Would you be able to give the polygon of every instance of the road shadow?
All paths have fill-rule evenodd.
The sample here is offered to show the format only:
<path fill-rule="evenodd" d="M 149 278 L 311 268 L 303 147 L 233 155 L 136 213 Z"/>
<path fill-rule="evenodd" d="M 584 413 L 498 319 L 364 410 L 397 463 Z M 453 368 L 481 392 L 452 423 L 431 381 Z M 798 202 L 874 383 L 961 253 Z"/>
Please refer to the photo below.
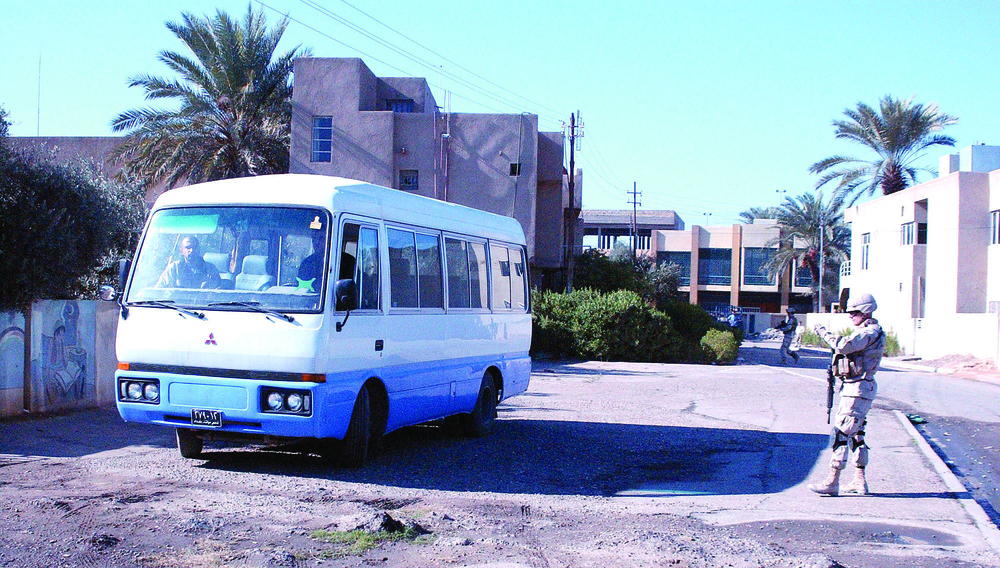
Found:
<path fill-rule="evenodd" d="M 124 422 L 115 408 L 96 408 L 55 414 L 35 415 L 0 421 L 0 453 L 11 457 L 0 456 L 0 467 L 17 461 L 26 456 L 72 458 L 139 445 L 146 445 L 158 447 L 174 447 L 174 430 L 160 426 Z"/>
<path fill-rule="evenodd" d="M 446 429 L 432 426 L 405 428 L 386 437 L 384 453 L 360 470 L 336 469 L 301 447 L 287 447 L 277 451 L 246 452 L 227 449 L 205 452 L 203 468 L 318 478 L 407 488 L 452 491 L 600 496 L 621 494 L 641 496 L 762 494 L 780 492 L 804 481 L 827 444 L 827 436 L 747 430 L 535 420 L 500 420 L 494 433 L 484 439 L 452 438 Z"/>

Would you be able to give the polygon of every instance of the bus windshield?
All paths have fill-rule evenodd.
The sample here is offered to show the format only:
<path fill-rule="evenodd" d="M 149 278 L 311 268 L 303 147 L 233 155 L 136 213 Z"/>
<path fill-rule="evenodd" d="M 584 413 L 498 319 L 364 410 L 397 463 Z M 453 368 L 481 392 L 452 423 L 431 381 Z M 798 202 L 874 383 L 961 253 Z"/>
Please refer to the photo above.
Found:
<path fill-rule="evenodd" d="M 199 206 L 158 210 L 152 217 L 140 247 L 126 299 L 126 304 L 163 302 L 180 307 L 232 310 L 275 310 L 297 312 L 315 312 L 323 309 L 330 213 L 317 208 L 269 207 L 217 207 Z"/>

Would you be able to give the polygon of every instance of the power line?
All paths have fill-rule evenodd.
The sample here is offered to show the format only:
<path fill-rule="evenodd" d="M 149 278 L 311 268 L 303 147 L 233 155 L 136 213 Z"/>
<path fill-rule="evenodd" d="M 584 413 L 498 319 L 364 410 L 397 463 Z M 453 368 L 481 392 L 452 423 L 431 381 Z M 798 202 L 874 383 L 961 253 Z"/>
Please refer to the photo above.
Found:
<path fill-rule="evenodd" d="M 425 59 L 380 37 L 348 19 L 333 12 L 327 8 L 312 0 L 299 0 L 305 5 L 356 33 L 435 73 L 441 74 L 470 90 L 499 103 L 504 104 L 518 110 L 524 108 L 519 103 L 483 88 L 453 73 L 433 64 Z M 502 112 L 480 102 L 464 97 L 460 97 L 495 111 Z M 362 54 L 359 49 L 338 40 L 333 40 Z M 560 121 L 546 115 L 539 116 L 555 123 Z M 331 39 L 333 38 L 310 26 L 305 26 Z M 392 65 L 389 66 L 409 76 L 413 75 Z M 306 25 L 298 20 L 294 20 L 301 25 Z M 442 87 L 434 85 L 440 89 L 446 90 Z M 385 64 L 386 62 L 376 59 Z"/>
<path fill-rule="evenodd" d="M 550 108 L 535 102 L 504 87 L 482 76 L 428 47 L 413 39 L 371 15 L 345 0 L 339 0 L 343 3 L 412 43 L 451 64 L 484 81 L 539 108 L 544 109 L 553 113 L 557 116 L 563 116 L 561 112 Z"/>

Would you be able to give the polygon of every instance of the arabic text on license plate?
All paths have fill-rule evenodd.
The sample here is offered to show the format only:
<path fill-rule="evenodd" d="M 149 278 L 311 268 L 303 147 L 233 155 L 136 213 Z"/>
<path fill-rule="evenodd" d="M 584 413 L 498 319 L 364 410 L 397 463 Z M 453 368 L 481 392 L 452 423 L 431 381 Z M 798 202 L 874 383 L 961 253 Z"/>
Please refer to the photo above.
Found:
<path fill-rule="evenodd" d="M 201 426 L 217 427 L 218 428 L 222 427 L 222 415 L 220 411 L 212 410 L 192 409 L 191 414 L 191 421 L 192 425 Z"/>

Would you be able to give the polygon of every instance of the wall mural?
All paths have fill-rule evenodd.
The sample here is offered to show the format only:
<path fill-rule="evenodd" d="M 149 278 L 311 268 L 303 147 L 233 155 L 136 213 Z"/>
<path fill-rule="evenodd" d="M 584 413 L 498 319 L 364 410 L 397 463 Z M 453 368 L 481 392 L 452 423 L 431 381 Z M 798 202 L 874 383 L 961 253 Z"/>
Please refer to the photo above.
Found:
<path fill-rule="evenodd" d="M 94 351 L 95 339 L 95 308 L 93 302 L 63 301 L 41 301 L 34 304 L 31 311 L 32 359 L 31 363 L 33 407 L 46 410 L 84 405 L 88 402 L 96 402 Z"/>
<path fill-rule="evenodd" d="M 24 317 L 20 312 L 0 312 L 0 391 L 18 389 L 23 389 L 24 365 Z"/>

